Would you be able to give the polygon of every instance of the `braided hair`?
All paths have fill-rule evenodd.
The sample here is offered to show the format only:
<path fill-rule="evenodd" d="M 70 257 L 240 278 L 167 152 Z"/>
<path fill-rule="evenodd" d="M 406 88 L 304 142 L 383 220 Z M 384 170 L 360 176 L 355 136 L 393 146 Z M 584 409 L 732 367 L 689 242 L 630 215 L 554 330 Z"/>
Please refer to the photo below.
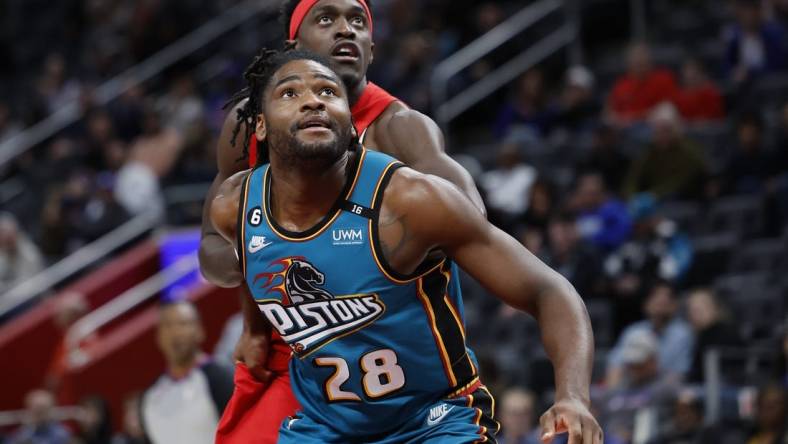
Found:
<path fill-rule="evenodd" d="M 231 108 L 245 100 L 242 106 L 237 109 L 237 121 L 232 133 L 231 145 L 235 147 L 238 136 L 243 126 L 243 151 L 239 161 L 249 158 L 249 146 L 251 138 L 255 132 L 257 116 L 263 112 L 264 102 L 263 96 L 275 72 L 287 63 L 297 60 L 310 60 L 330 68 L 330 64 L 325 58 L 306 51 L 290 49 L 279 51 L 262 48 L 254 58 L 251 64 L 245 69 L 243 76 L 247 85 L 241 90 L 235 93 L 225 105 L 224 109 Z M 268 149 L 267 140 L 258 142 L 258 164 L 268 162 Z"/>

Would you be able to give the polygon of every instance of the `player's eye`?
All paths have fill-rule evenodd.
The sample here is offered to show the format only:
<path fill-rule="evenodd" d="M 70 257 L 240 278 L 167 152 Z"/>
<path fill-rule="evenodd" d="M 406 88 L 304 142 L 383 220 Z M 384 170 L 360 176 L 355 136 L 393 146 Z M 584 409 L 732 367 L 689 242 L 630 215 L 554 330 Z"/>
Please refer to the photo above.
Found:
<path fill-rule="evenodd" d="M 332 19 L 328 16 L 327 16 L 323 15 L 325 16 L 320 16 L 318 19 L 318 24 L 322 25 L 326 25 L 332 23 Z"/>
<path fill-rule="evenodd" d="M 356 16 L 351 19 L 351 24 L 355 26 L 364 26 L 365 22 L 363 17 L 359 16 Z"/>
<path fill-rule="evenodd" d="M 321 88 L 320 95 L 329 96 L 336 96 L 336 92 L 333 88 L 327 87 L 326 87 L 322 89 Z"/>
<path fill-rule="evenodd" d="M 285 97 L 290 98 L 295 97 L 295 92 L 292 88 L 288 88 L 281 92 L 281 97 Z"/>

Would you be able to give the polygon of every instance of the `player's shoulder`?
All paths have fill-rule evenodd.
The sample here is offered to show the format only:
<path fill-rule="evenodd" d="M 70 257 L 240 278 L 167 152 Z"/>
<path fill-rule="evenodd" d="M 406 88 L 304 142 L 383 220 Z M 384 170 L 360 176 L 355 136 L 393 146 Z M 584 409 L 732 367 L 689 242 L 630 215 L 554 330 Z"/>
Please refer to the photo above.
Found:
<path fill-rule="evenodd" d="M 455 185 L 440 177 L 419 172 L 409 167 L 401 167 L 394 172 L 385 191 L 385 197 L 384 204 L 389 204 L 404 208 L 419 206 L 429 206 L 437 209 L 462 196 Z"/>
<path fill-rule="evenodd" d="M 387 128 L 390 132 L 404 134 L 410 131 L 428 128 L 438 128 L 437 124 L 428 116 L 418 111 L 408 107 L 402 102 L 398 100 L 393 102 L 389 105 L 379 119 L 382 128 Z"/>
<path fill-rule="evenodd" d="M 235 173 L 223 181 L 219 188 L 217 194 L 217 198 L 227 196 L 231 193 L 239 191 L 243 184 L 245 180 L 251 172 L 251 169 L 247 169 Z M 236 195 L 239 193 L 235 193 Z"/>

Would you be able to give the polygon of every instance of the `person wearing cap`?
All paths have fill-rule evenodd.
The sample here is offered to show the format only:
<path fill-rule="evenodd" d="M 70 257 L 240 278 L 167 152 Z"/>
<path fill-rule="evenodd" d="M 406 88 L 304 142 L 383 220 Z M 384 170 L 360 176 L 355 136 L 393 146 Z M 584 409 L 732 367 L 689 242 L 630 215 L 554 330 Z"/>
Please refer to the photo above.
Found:
<path fill-rule="evenodd" d="M 623 372 L 622 382 L 596 400 L 595 405 L 599 406 L 606 439 L 610 442 L 632 442 L 635 435 L 649 437 L 657 433 L 655 409 L 671 399 L 678 386 L 678 382 L 669 377 L 659 366 L 660 345 L 657 336 L 649 330 L 640 329 L 632 331 L 624 337 L 616 352 Z"/>
<path fill-rule="evenodd" d="M 668 378 L 679 382 L 690 369 L 694 344 L 694 336 L 688 324 L 678 316 L 679 305 L 673 287 L 664 281 L 653 286 L 643 308 L 647 319 L 635 323 L 626 328 L 608 358 L 607 382 L 610 387 L 626 385 L 630 379 L 642 380 L 644 373 L 649 376 L 651 368 L 643 368 L 651 365 L 647 358 L 653 354 L 655 359 L 653 365 Z M 647 337 L 654 337 L 654 345 Z M 633 369 L 632 364 L 637 364 Z"/>

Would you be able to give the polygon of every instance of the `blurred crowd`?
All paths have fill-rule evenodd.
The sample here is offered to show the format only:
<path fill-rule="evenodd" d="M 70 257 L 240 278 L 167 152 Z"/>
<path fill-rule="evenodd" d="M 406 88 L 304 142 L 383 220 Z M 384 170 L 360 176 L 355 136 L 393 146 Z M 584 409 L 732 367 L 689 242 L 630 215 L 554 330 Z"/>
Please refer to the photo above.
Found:
<path fill-rule="evenodd" d="M 566 57 L 546 59 L 449 125 L 451 151 L 473 175 L 485 199 L 490 219 L 571 281 L 588 305 L 598 345 L 592 399 L 609 443 L 785 443 L 788 336 L 785 308 L 788 297 L 788 68 L 788 2 L 781 0 L 658 0 L 648 7 L 673 14 L 649 20 L 651 39 L 624 41 L 584 35 L 585 63 L 567 66 Z M 0 51 L 11 64 L 0 70 L 0 142 L 75 99 L 86 111 L 84 119 L 0 169 L 4 189 L 0 219 L 0 294 L 138 214 L 172 225 L 199 223 L 201 202 L 174 212 L 166 190 L 175 185 L 211 182 L 215 173 L 214 146 L 224 116 L 221 106 L 240 84 L 240 73 L 257 45 L 277 46 L 259 23 L 271 23 L 273 15 L 214 45 L 222 69 L 204 76 L 199 60 L 188 60 L 103 107 L 92 106 L 92 87 L 162 48 L 236 1 L 59 1 L 57 7 L 37 7 L 38 1 L 9 1 L 0 6 L 4 32 L 19 35 L 34 32 L 65 37 L 50 39 L 1 39 Z M 376 56 L 368 77 L 422 112 L 432 112 L 429 79 L 435 64 L 512 15 L 522 3 L 431 0 L 374 0 Z M 500 400 L 501 443 L 537 444 L 538 413 L 551 402 L 552 369 L 539 344 L 538 330 L 531 319 L 498 303 L 467 277 L 463 282 L 470 343 L 478 352 L 484 380 Z M 63 428 L 52 414 L 53 397 L 43 390 L 28 396 L 29 421 L 8 442 L 142 443 L 139 396 L 129 395 L 123 426 L 109 427 L 106 407 L 98 397 L 83 400 L 78 420 Z M 530 35 L 513 40 L 451 80 L 449 90 L 456 95 L 529 46 Z M 238 317 L 230 320 L 213 358 L 230 366 L 229 352 L 240 330 Z M 187 333 L 188 363 L 206 365 L 198 328 Z M 184 307 L 176 310 L 196 324 L 200 318 Z M 221 409 L 213 397 L 202 413 Z M 713 384 L 720 398 L 710 403 L 707 394 Z M 629 4 L 610 0 L 611 10 Z M 682 41 L 681 32 L 691 33 L 693 42 Z M 29 22 L 37 29 L 14 31 Z"/>

